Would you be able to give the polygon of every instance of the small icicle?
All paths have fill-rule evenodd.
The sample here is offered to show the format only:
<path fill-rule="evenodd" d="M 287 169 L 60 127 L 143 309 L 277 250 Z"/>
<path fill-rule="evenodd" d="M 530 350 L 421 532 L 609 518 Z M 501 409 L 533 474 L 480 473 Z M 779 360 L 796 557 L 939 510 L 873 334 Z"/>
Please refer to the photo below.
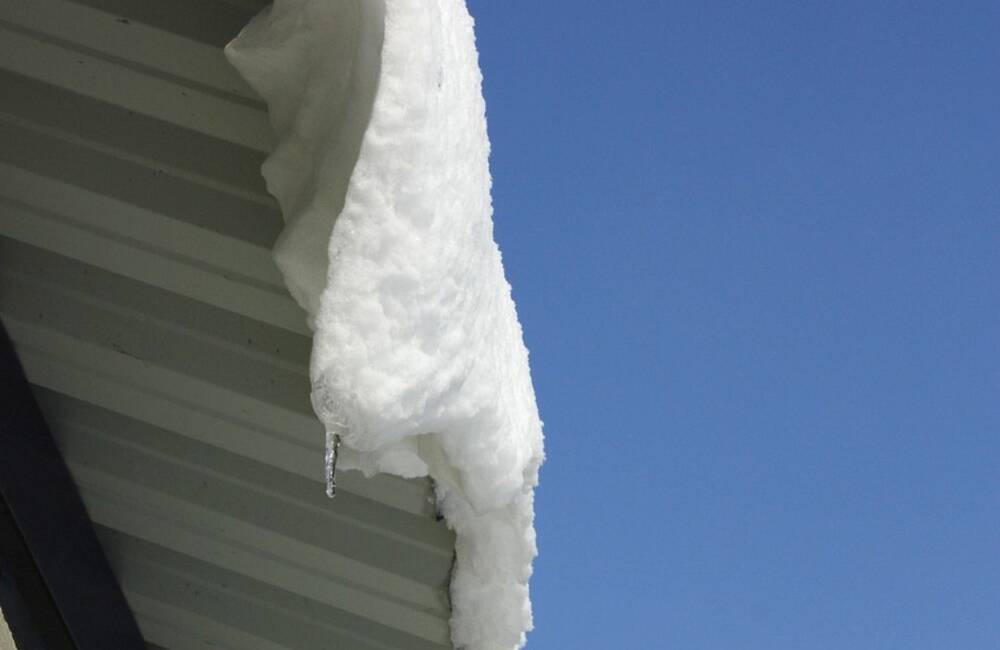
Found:
<path fill-rule="evenodd" d="M 325 463 L 326 493 L 329 498 L 334 498 L 336 494 L 336 481 L 335 474 L 339 448 L 341 440 L 339 434 L 327 429 L 326 434 Z"/>

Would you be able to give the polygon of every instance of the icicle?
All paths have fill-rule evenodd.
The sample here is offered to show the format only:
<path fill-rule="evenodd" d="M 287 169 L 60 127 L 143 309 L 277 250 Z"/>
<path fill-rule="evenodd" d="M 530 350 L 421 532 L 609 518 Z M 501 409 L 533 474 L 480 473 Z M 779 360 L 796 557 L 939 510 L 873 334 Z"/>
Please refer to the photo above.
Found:
<path fill-rule="evenodd" d="M 328 429 L 326 433 L 325 464 L 326 493 L 329 498 L 335 497 L 336 493 L 336 483 L 335 474 L 339 448 L 341 440 L 339 435 L 333 431 Z"/>

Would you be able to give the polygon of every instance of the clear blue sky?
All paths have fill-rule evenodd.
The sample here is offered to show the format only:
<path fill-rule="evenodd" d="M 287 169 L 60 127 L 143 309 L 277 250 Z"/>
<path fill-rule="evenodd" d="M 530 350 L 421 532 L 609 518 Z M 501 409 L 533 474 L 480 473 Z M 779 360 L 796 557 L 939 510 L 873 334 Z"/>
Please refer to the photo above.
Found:
<path fill-rule="evenodd" d="M 549 455 L 536 501 L 540 551 L 532 584 L 537 628 L 528 638 L 531 650 L 628 649 L 779 649 L 1000 648 L 1000 4 L 993 2 L 702 3 L 469 0 L 477 25 L 491 137 L 496 229 L 529 347 Z"/>

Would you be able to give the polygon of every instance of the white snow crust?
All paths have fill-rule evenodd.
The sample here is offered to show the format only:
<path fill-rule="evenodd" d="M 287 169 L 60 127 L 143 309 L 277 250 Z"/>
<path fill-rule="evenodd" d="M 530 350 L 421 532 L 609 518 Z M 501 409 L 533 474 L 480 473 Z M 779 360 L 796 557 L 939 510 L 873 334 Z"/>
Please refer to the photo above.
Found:
<path fill-rule="evenodd" d="M 275 258 L 295 299 L 306 309 L 314 335 L 311 368 L 314 409 L 329 431 L 342 436 L 341 466 L 413 477 L 430 475 L 435 481 L 439 507 L 456 534 L 456 564 L 451 583 L 453 643 L 460 648 L 495 650 L 521 647 L 532 624 L 528 585 L 535 549 L 533 494 L 543 456 L 542 434 L 522 334 L 493 233 L 485 110 L 472 21 L 463 0 L 279 0 L 255 18 L 225 50 L 230 60 L 267 103 L 278 143 L 262 169 L 269 189 L 281 205 L 287 227 L 275 247 Z"/>

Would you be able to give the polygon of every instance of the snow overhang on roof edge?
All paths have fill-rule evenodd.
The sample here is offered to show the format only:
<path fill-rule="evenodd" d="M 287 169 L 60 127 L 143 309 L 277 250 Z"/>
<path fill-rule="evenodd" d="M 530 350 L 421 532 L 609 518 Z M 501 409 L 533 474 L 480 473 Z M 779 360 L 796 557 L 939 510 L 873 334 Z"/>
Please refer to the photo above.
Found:
<path fill-rule="evenodd" d="M 532 622 L 528 583 L 535 554 L 533 494 L 543 456 L 543 438 L 522 334 L 493 233 L 485 110 L 472 21 L 463 0 L 278 0 L 248 24 L 226 50 L 228 59 L 267 103 L 277 142 L 262 170 L 269 190 L 279 202 L 287 225 L 273 251 L 291 293 L 307 311 L 313 335 L 311 370 L 313 407 L 328 430 L 343 439 L 342 466 L 409 477 L 428 475 L 435 480 L 439 507 L 456 534 L 456 564 L 452 580 L 452 638 L 457 648 L 506 649 L 522 646 Z"/>

